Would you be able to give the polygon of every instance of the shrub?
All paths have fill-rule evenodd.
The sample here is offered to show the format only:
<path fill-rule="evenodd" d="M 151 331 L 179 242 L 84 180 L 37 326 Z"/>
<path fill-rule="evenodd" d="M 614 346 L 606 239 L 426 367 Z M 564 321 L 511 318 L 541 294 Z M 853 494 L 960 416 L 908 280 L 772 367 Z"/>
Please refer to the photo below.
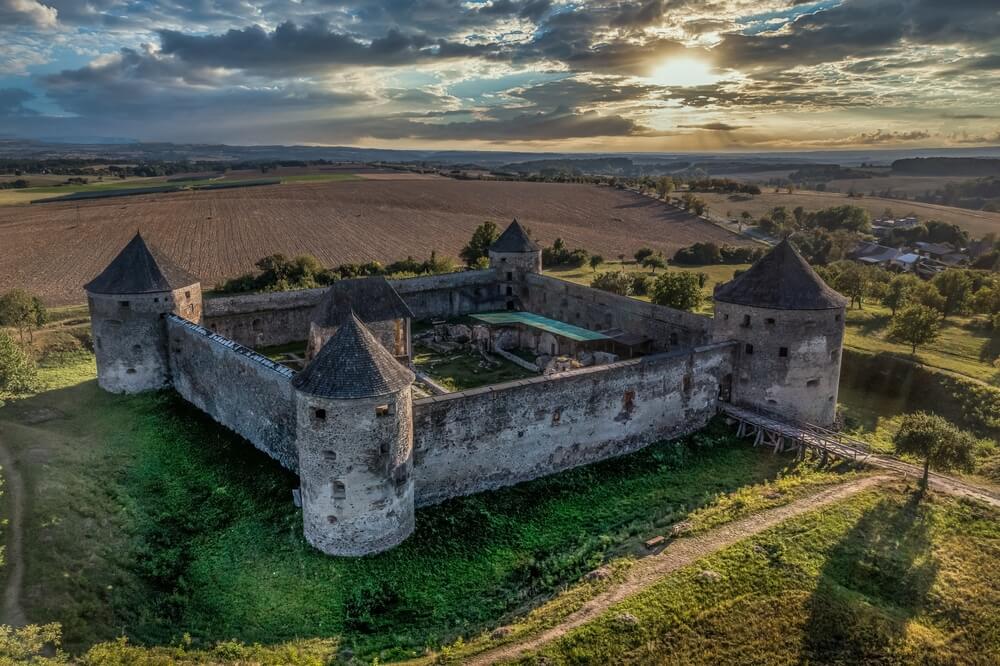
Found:
<path fill-rule="evenodd" d="M 38 383 L 36 369 L 34 361 L 22 347 L 5 331 L 0 331 L 0 405 L 8 398 L 19 396 L 36 388 Z"/>
<path fill-rule="evenodd" d="M 633 277 L 623 271 L 613 271 L 611 272 L 604 272 L 596 274 L 591 281 L 591 287 L 624 296 L 630 296 L 633 292 L 634 284 Z"/>
<path fill-rule="evenodd" d="M 631 275 L 632 283 L 632 294 L 638 296 L 644 296 L 648 294 L 653 281 L 651 277 L 643 274 L 636 273 Z"/>

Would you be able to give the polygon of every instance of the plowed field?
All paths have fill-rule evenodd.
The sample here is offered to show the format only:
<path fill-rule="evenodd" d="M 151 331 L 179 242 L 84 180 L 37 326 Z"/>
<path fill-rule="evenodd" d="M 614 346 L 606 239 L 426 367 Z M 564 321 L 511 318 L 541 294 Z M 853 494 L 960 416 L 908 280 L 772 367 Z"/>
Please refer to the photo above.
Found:
<path fill-rule="evenodd" d="M 256 260 L 271 253 L 316 255 L 325 265 L 376 260 L 386 263 L 411 255 L 422 259 L 432 251 L 455 257 L 478 224 L 491 219 L 502 227 L 516 216 L 542 244 L 561 236 L 570 247 L 581 247 L 610 259 L 647 245 L 670 255 L 678 248 L 700 240 L 742 245 L 740 238 L 707 222 L 634 194 L 597 186 L 437 179 L 284 184 L 243 189 L 153 195 L 79 202 L 0 208 L 0 291 L 21 286 L 43 297 L 50 305 L 84 301 L 81 286 L 104 268 L 137 230 L 211 287 L 223 279 L 251 270 Z"/>

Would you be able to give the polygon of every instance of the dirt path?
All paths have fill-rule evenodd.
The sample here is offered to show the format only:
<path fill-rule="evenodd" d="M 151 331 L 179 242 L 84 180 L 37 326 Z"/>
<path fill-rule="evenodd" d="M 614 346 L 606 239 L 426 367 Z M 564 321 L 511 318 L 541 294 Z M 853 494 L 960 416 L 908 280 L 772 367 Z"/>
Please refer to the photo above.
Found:
<path fill-rule="evenodd" d="M 15 466 L 13 458 L 0 439 L 0 461 L 9 511 L 8 522 L 6 526 L 4 559 L 7 570 L 7 581 L 3 596 L 3 604 L 0 610 L 0 623 L 18 627 L 27 624 L 24 612 L 20 605 L 20 596 L 24 572 L 24 565 L 22 547 L 22 533 L 24 510 L 24 492 L 22 480 Z"/>
<path fill-rule="evenodd" d="M 499 647 L 463 661 L 466 665 L 484 665 L 517 658 L 563 636 L 572 630 L 593 620 L 612 606 L 658 582 L 662 577 L 697 560 L 777 525 L 789 519 L 841 500 L 881 483 L 891 477 L 879 476 L 848 482 L 780 507 L 749 516 L 720 527 L 702 535 L 674 540 L 661 552 L 643 559 L 633 566 L 624 582 L 590 600 L 581 608 L 567 617 L 558 625 L 522 642 Z"/>

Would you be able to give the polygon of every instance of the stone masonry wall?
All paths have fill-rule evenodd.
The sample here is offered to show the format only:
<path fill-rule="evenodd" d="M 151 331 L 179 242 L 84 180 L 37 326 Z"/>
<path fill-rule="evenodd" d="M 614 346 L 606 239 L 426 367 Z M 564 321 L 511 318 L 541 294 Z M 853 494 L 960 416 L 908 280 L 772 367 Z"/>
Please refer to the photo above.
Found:
<path fill-rule="evenodd" d="M 298 471 L 298 458 L 295 440 L 296 424 L 295 401 L 291 380 L 294 372 L 226 338 L 174 315 L 166 317 L 168 333 L 170 368 L 174 388 L 181 396 L 220 423 L 247 439 L 286 468 Z"/>
<path fill-rule="evenodd" d="M 235 295 L 205 299 L 203 305 L 203 322 L 205 327 L 239 344 L 253 348 L 284 344 L 307 340 L 311 313 L 322 297 L 326 289 L 316 289 Z"/>
<path fill-rule="evenodd" d="M 706 344 L 711 340 L 712 318 L 702 316 L 614 294 L 543 275 L 527 274 L 518 296 L 526 310 L 592 330 L 622 329 L 628 332 L 644 335 L 652 339 L 654 351 L 666 351 Z"/>
<path fill-rule="evenodd" d="M 466 314 L 503 309 L 505 301 L 498 292 L 496 271 L 491 270 L 467 271 L 389 281 L 413 313 L 416 320 L 433 319 L 443 319 Z"/>
<path fill-rule="evenodd" d="M 716 412 L 720 378 L 731 373 L 735 348 L 731 342 L 702 347 L 444 395 L 414 400 L 414 469 L 417 506 L 433 504 L 449 498 L 499 488 L 637 450 L 653 442 L 691 432 L 703 426 Z"/>

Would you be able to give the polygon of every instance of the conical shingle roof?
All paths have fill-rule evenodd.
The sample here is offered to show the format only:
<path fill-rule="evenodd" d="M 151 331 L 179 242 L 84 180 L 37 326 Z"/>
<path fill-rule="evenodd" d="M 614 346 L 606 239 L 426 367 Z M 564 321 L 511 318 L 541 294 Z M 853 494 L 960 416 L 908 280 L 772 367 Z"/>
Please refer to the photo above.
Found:
<path fill-rule="evenodd" d="M 371 332 L 352 312 L 308 366 L 293 379 L 292 384 L 302 392 L 329 399 L 354 399 L 375 397 L 399 391 L 414 381 L 414 374 L 400 363 L 379 343 Z"/>
<path fill-rule="evenodd" d="M 531 239 L 523 228 L 515 218 L 507 228 L 493 244 L 488 248 L 492 251 L 506 253 L 520 253 L 535 252 L 539 251 L 539 247 Z"/>
<path fill-rule="evenodd" d="M 145 242 L 139 232 L 101 273 L 84 287 L 87 292 L 99 294 L 135 294 L 170 291 L 197 283 L 199 279 L 176 264 L 167 256 Z"/>
<path fill-rule="evenodd" d="M 786 238 L 759 260 L 746 272 L 717 288 L 714 294 L 715 301 L 765 308 L 797 310 L 819 310 L 844 308 L 847 304 L 847 299 L 827 285 L 794 248 Z"/>
<path fill-rule="evenodd" d="M 364 322 L 368 323 L 413 318 L 413 313 L 389 282 L 382 276 L 367 277 L 338 280 L 331 285 L 313 311 L 311 321 L 318 325 L 326 327 L 338 325 L 352 312 Z"/>

